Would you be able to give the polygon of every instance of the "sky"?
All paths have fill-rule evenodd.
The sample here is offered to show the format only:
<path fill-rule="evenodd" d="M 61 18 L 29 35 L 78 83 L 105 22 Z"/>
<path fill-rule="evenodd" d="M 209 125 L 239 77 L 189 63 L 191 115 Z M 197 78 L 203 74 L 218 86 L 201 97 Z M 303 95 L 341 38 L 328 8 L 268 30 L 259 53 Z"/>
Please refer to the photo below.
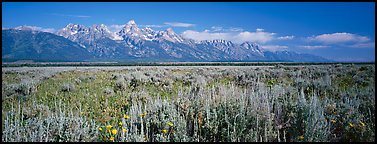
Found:
<path fill-rule="evenodd" d="M 121 29 L 129 20 L 134 20 L 140 28 L 149 27 L 155 30 L 163 30 L 170 28 L 184 37 L 196 40 L 205 40 L 222 39 L 229 40 L 235 43 L 241 43 L 247 41 L 259 43 L 264 50 L 273 51 L 285 50 L 311 54 L 338 61 L 375 61 L 375 2 L 369 2 L 215 2 L 107 2 L 2 2 L 2 28 L 13 28 L 19 26 L 26 25 L 42 31 L 55 32 L 70 23 L 91 26 L 95 24 L 104 24 L 114 32 Z"/>

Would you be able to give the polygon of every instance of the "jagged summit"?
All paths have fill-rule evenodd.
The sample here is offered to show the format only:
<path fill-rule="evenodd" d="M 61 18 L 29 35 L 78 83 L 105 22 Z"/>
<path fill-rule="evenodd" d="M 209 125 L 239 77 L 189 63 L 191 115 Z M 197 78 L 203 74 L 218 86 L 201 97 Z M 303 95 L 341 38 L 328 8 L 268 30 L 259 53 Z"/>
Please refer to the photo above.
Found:
<path fill-rule="evenodd" d="M 136 25 L 135 19 L 134 21 L 133 19 L 128 22 L 127 21 L 127 25 Z"/>
<path fill-rule="evenodd" d="M 169 33 L 174 33 L 173 29 L 172 28 L 168 28 L 165 30 Z"/>

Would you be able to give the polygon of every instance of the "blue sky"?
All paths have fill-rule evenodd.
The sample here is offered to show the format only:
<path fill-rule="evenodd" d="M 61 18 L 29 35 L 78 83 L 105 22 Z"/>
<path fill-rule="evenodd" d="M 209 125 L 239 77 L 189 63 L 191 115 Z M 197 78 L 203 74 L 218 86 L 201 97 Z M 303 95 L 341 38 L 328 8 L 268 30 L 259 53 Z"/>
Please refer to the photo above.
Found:
<path fill-rule="evenodd" d="M 2 28 L 11 28 L 23 25 L 34 26 L 47 31 L 56 31 L 70 23 L 81 24 L 88 26 L 95 24 L 104 24 L 114 31 L 120 28 L 131 19 L 135 20 L 139 27 L 144 27 L 148 26 L 155 30 L 164 30 L 170 27 L 177 33 L 185 37 L 198 40 L 211 39 L 222 39 L 231 40 L 237 43 L 245 41 L 258 42 L 266 51 L 287 50 L 318 55 L 330 59 L 342 61 L 370 61 L 375 59 L 375 2 L 349 2 L 345 3 L 337 2 L 328 3 L 310 2 L 286 2 L 282 3 L 274 2 L 247 2 L 232 3 L 226 2 L 212 3 L 208 2 L 204 3 L 162 2 L 156 3 L 148 2 L 132 3 L 128 2 L 124 3 L 86 2 L 81 3 L 55 2 L 35 2 L 31 3 L 19 2 L 2 2 Z"/>

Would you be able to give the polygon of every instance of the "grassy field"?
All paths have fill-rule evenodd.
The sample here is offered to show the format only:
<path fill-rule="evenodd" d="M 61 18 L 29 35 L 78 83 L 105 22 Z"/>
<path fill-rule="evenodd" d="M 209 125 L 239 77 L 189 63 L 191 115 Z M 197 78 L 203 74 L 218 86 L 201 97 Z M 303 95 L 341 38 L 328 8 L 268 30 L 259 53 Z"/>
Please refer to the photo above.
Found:
<path fill-rule="evenodd" d="M 142 141 L 155 142 L 159 141 L 178 142 L 190 141 L 229 142 L 282 142 L 286 141 L 365 142 L 375 141 L 375 64 L 356 65 L 348 64 L 306 65 L 301 66 L 297 65 L 288 66 L 279 64 L 275 66 L 169 66 L 69 67 L 2 67 L 2 141 Z"/>

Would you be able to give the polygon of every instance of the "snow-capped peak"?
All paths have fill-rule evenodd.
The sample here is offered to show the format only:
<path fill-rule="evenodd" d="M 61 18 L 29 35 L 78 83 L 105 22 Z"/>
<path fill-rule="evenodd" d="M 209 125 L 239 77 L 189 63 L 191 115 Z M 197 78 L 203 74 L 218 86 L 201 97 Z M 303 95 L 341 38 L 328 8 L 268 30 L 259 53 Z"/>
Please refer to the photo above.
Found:
<path fill-rule="evenodd" d="M 145 27 L 144 30 L 147 31 L 152 31 L 154 30 L 149 27 Z"/>
<path fill-rule="evenodd" d="M 142 33 L 142 38 L 145 40 L 151 41 L 155 39 L 156 37 L 156 32 L 152 29 L 148 27 L 141 29 Z"/>
<path fill-rule="evenodd" d="M 136 25 L 136 23 L 133 19 L 131 20 L 126 24 L 129 25 Z"/>
<path fill-rule="evenodd" d="M 102 38 L 109 38 L 113 40 L 122 40 L 122 38 L 117 35 L 109 30 L 106 25 L 102 24 L 98 25 L 95 24 L 88 28 L 83 25 L 69 23 L 68 25 L 56 33 L 57 35 L 62 36 L 66 38 L 68 38 L 74 41 L 78 39 L 87 39 L 93 41 L 91 40 Z"/>
<path fill-rule="evenodd" d="M 68 29 L 82 29 L 86 28 L 84 25 L 76 24 L 69 23 L 65 28 Z"/>
<path fill-rule="evenodd" d="M 96 31 L 98 31 L 102 33 L 110 33 L 110 32 L 107 27 L 106 25 L 102 24 L 100 25 L 93 25 L 92 28 Z"/>
<path fill-rule="evenodd" d="M 156 36 L 157 38 L 161 38 L 165 40 L 169 40 L 168 41 L 181 43 L 184 42 L 184 39 L 179 35 L 174 32 L 172 28 L 169 28 L 164 31 L 159 31 L 157 35 Z"/>
<path fill-rule="evenodd" d="M 259 45 L 255 43 L 247 42 L 245 42 L 240 45 L 246 49 L 249 49 L 254 48 L 259 50 Z"/>
<path fill-rule="evenodd" d="M 172 28 L 167 28 L 166 30 L 168 34 L 174 34 L 174 32 Z"/>
<path fill-rule="evenodd" d="M 101 33 L 98 35 L 101 37 L 107 37 L 113 40 L 122 40 L 123 38 L 119 36 L 115 33 L 110 31 L 107 27 L 106 25 L 102 24 L 98 25 L 93 25 L 92 28 L 92 30 L 93 28 L 95 33 L 97 32 Z"/>
<path fill-rule="evenodd" d="M 81 32 L 82 33 L 88 33 L 89 31 L 90 30 L 83 25 L 69 23 L 67 26 L 60 30 L 56 33 L 57 35 L 62 36 L 66 38 L 72 35 L 75 35 Z"/>
<path fill-rule="evenodd" d="M 134 20 L 130 20 L 122 29 L 122 30 L 117 33 L 119 36 L 124 37 L 126 36 L 131 37 L 140 37 L 142 35 L 141 31 L 137 26 Z"/>
<path fill-rule="evenodd" d="M 240 46 L 248 50 L 249 51 L 254 52 L 252 53 L 256 53 L 260 55 L 264 55 L 262 50 L 261 50 L 259 45 L 255 43 L 247 42 L 245 42 L 240 45 Z"/>

